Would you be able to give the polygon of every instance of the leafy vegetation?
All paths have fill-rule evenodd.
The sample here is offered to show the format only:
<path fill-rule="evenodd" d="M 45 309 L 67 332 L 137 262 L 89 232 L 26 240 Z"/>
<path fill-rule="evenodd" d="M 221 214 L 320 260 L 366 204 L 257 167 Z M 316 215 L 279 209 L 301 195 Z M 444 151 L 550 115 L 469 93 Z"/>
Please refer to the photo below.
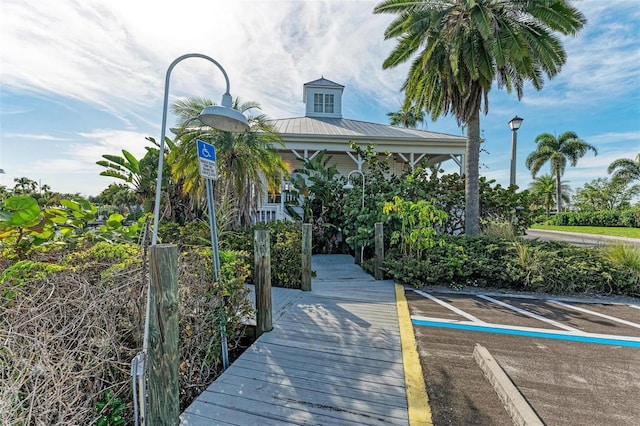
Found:
<path fill-rule="evenodd" d="M 612 162 L 607 169 L 608 173 L 613 173 L 613 178 L 622 180 L 622 181 L 627 183 L 640 180 L 640 153 L 638 153 L 634 160 L 626 158 L 617 159 Z"/>
<path fill-rule="evenodd" d="M 297 197 L 286 205 L 287 211 L 291 217 L 312 225 L 312 235 L 313 253 L 332 253 L 341 252 L 339 234 L 345 208 L 343 201 L 344 194 L 343 185 L 346 181 L 339 174 L 336 164 L 330 164 L 331 156 L 326 155 L 326 151 L 321 151 L 312 159 L 304 159 L 302 167 L 296 168 L 291 179 L 292 191 Z M 303 196 L 301 205 L 298 200 L 299 196 Z"/>
<path fill-rule="evenodd" d="M 301 259 L 302 245 L 302 230 L 298 223 L 283 221 L 276 221 L 265 223 L 259 223 L 242 231 L 235 232 L 234 238 L 222 241 L 221 244 L 234 250 L 240 250 L 249 253 L 253 256 L 254 251 L 253 246 L 255 230 L 270 230 L 271 275 L 272 287 L 300 288 L 302 277 L 302 263 Z M 247 277 L 248 282 L 254 282 L 251 271 Z"/>
<path fill-rule="evenodd" d="M 542 88 L 545 76 L 551 78 L 557 75 L 566 61 L 565 51 L 558 35 L 574 35 L 587 23 L 584 15 L 566 1 L 542 2 L 481 2 L 470 0 L 451 2 L 417 2 L 413 0 L 385 0 L 376 6 L 373 13 L 387 13 L 396 15 L 385 31 L 385 39 L 398 39 L 397 44 L 383 64 L 384 69 L 396 67 L 414 58 L 402 88 L 405 93 L 405 111 L 414 106 L 435 118 L 451 113 L 467 130 L 467 143 L 465 171 L 465 234 L 472 236 L 480 234 L 480 190 L 479 185 L 480 113 L 489 111 L 488 94 L 493 87 L 504 88 L 509 92 L 515 89 L 518 99 L 522 98 L 525 84 L 529 81 L 538 91 Z"/>
<path fill-rule="evenodd" d="M 619 178 L 614 178 L 611 180 L 604 178 L 598 178 L 584 184 L 582 188 L 577 189 L 576 194 L 573 198 L 573 203 L 574 207 L 581 211 L 592 211 L 619 210 L 630 209 L 633 198 L 640 194 L 640 184 L 632 185 L 628 182 Z"/>
<path fill-rule="evenodd" d="M 138 222 L 128 226 L 123 226 L 124 216 L 114 212 L 100 227 L 93 227 L 89 224 L 95 221 L 98 210 L 94 205 L 83 199 L 77 201 L 65 199 L 60 200 L 60 206 L 41 208 L 35 199 L 29 196 L 12 196 L 0 203 L 0 248 L 2 255 L 8 259 L 25 259 L 34 249 L 39 248 L 46 250 L 49 246 L 57 244 L 65 244 L 70 245 L 79 244 L 86 240 L 129 241 L 136 241 L 138 238 L 147 218 L 142 216 Z"/>
<path fill-rule="evenodd" d="M 531 172 L 534 179 L 544 164 L 549 163 L 551 172 L 555 177 L 555 181 L 557 212 L 562 212 L 562 199 L 563 201 L 561 178 L 565 171 L 567 165 L 576 166 L 578 160 L 582 158 L 589 151 L 593 151 L 597 156 L 597 149 L 592 145 L 579 138 L 575 132 L 571 131 L 565 131 L 557 137 L 549 133 L 544 133 L 537 136 L 535 140 L 537 145 L 536 150 L 529 154 L 525 161 L 525 165 Z"/>
<path fill-rule="evenodd" d="M 176 146 L 168 157 L 168 162 L 171 166 L 173 180 L 181 185 L 193 204 L 203 205 L 204 195 L 203 181 L 199 176 L 196 145 L 196 139 L 215 144 L 220 179 L 215 184 L 216 198 L 227 198 L 232 201 L 235 213 L 230 225 L 233 229 L 248 226 L 252 223 L 251 211 L 256 209 L 264 192 L 273 192 L 280 184 L 282 175 L 287 173 L 286 167 L 274 147 L 283 145 L 280 137 L 276 134 L 264 114 L 254 114 L 261 106 L 256 102 L 241 102 L 239 98 L 234 100 L 233 108 L 249 115 L 248 119 L 250 131 L 236 134 L 220 131 L 204 125 L 197 118 L 203 108 L 214 104 L 209 99 L 198 97 L 176 101 L 171 109 L 178 117 L 178 132 L 176 138 Z"/>
<path fill-rule="evenodd" d="M 640 274 L 630 259 L 637 259 L 639 250 L 627 247 L 628 253 L 616 256 L 604 249 L 576 247 L 567 244 L 521 240 L 512 241 L 491 237 L 444 237 L 421 257 L 411 256 L 402 256 L 398 253 L 391 254 L 384 262 L 388 275 L 399 282 L 420 288 L 426 285 L 444 285 L 459 288 L 466 286 L 483 288 L 492 287 L 559 294 L 616 294 L 640 296 Z"/>
<path fill-rule="evenodd" d="M 581 226 L 604 227 L 619 227 L 640 228 L 640 209 L 636 209 L 618 210 L 585 211 L 583 212 L 563 212 L 553 216 L 546 222 L 550 225 L 561 226 Z"/>

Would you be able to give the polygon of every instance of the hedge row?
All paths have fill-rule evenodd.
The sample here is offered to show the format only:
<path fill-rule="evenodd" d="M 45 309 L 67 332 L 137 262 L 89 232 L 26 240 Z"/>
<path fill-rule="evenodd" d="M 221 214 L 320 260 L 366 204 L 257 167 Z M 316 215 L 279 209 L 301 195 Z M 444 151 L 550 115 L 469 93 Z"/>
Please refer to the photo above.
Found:
<path fill-rule="evenodd" d="M 428 285 L 444 285 L 456 288 L 471 287 L 487 287 L 559 294 L 614 294 L 640 296 L 640 273 L 618 264 L 608 256 L 605 250 L 572 246 L 564 243 L 542 242 L 530 240 L 511 241 L 489 237 L 443 237 L 438 244 L 420 258 L 389 255 L 385 261 L 385 268 L 389 277 L 401 283 L 419 288 Z"/>
<path fill-rule="evenodd" d="M 619 227 L 640 228 L 640 209 L 629 209 L 627 210 L 621 210 L 617 211 L 613 210 L 585 212 L 564 212 L 557 214 L 549 219 L 548 223 L 551 225 L 562 226 L 587 226 L 610 227 Z"/>

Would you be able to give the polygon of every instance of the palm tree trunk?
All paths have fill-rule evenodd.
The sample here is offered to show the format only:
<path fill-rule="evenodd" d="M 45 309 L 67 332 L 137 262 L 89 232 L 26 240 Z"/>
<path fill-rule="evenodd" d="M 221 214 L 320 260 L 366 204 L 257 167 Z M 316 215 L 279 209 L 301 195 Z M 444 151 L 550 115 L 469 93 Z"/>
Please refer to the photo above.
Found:
<path fill-rule="evenodd" d="M 562 201 L 561 177 L 560 172 L 558 169 L 556 172 L 556 187 L 557 207 L 557 213 L 561 213 Z"/>
<path fill-rule="evenodd" d="M 479 187 L 479 164 L 480 142 L 480 129 L 479 110 L 477 110 L 467 124 L 466 162 L 465 167 L 465 234 L 469 236 L 475 236 L 480 234 L 480 228 Z"/>

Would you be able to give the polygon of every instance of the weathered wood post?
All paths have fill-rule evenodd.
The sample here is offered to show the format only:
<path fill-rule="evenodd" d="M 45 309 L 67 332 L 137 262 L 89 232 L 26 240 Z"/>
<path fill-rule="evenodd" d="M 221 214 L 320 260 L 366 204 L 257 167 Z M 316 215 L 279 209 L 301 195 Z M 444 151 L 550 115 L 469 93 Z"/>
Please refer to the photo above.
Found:
<path fill-rule="evenodd" d="M 178 342 L 179 333 L 178 316 L 178 285 L 177 262 L 177 245 L 161 244 L 151 246 L 149 250 L 151 286 L 150 292 L 149 335 L 148 352 L 148 402 L 149 408 L 147 417 L 149 425 L 176 425 L 179 420 L 179 395 L 178 372 L 179 357 Z"/>
<path fill-rule="evenodd" d="M 302 275 L 301 290 L 306 291 L 311 291 L 311 282 L 312 268 L 311 264 L 312 248 L 312 225 L 306 223 L 302 225 Z"/>
<path fill-rule="evenodd" d="M 383 223 L 378 221 L 375 225 L 375 280 L 383 280 L 384 274 L 382 268 L 383 263 L 384 259 L 384 242 Z"/>
<path fill-rule="evenodd" d="M 256 337 L 273 329 L 272 320 L 271 276 L 270 255 L 270 239 L 268 230 L 256 230 L 254 234 L 254 273 L 256 304 Z"/>
<path fill-rule="evenodd" d="M 363 260 L 363 247 L 360 247 L 357 242 L 354 248 L 354 263 L 357 265 L 361 265 Z"/>

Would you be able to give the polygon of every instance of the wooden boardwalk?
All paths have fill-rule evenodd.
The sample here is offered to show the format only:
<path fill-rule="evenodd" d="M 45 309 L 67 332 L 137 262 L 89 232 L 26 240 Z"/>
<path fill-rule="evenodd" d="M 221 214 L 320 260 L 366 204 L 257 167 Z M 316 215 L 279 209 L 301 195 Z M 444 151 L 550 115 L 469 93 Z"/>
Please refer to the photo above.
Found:
<path fill-rule="evenodd" d="M 286 308 L 277 317 L 274 309 L 274 330 L 264 334 L 249 348 L 204 392 L 181 414 L 180 425 L 352 425 L 408 425 L 408 413 L 394 285 L 392 281 L 376 281 L 354 264 L 351 255 L 321 255 L 312 257 L 312 265 L 318 276 L 313 279 L 311 292 L 277 289 L 280 294 L 295 292 L 296 296 L 280 304 Z M 273 295 L 274 307 L 278 296 L 284 300 L 290 296 Z"/>

